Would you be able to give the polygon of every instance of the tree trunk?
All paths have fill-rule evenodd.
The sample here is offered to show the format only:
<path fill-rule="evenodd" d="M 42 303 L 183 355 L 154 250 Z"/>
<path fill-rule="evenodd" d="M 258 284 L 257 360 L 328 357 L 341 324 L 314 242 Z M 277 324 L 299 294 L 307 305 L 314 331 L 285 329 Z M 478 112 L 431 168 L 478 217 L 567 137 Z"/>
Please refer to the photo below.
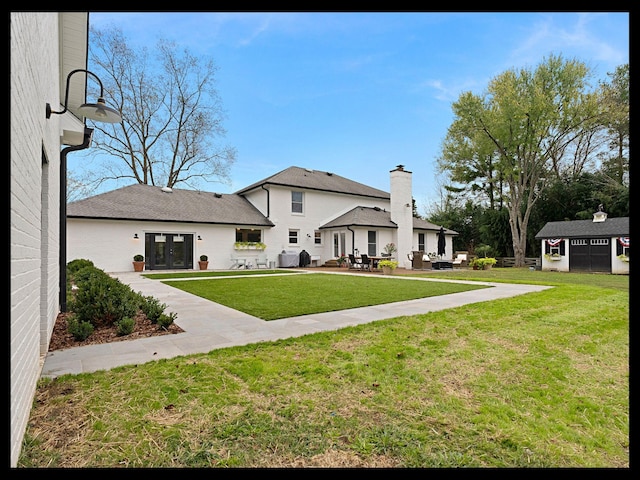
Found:
<path fill-rule="evenodd" d="M 526 221 L 519 213 L 519 202 L 513 202 L 509 207 L 509 222 L 511 230 L 514 255 L 514 267 L 524 267 L 525 265 L 526 243 L 527 239 L 526 237 L 527 229 Z M 526 217 L 528 219 L 528 211 Z"/>

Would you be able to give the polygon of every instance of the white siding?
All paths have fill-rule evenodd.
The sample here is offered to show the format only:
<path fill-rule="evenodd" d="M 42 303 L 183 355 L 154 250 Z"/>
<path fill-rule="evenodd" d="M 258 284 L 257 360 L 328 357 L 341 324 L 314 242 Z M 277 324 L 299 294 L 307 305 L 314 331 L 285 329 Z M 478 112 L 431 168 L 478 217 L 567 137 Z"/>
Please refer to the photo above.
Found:
<path fill-rule="evenodd" d="M 611 252 L 611 256 L 612 274 L 624 274 L 628 275 L 630 272 L 630 268 L 629 261 L 624 261 L 617 257 L 617 245 L 620 237 L 614 237 L 609 241 L 612 246 Z"/>

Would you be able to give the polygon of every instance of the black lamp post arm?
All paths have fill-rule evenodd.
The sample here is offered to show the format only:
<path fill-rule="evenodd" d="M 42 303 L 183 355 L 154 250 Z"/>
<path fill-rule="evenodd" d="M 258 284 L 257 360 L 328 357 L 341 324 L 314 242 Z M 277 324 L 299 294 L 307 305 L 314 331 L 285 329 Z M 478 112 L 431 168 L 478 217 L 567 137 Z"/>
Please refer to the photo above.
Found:
<path fill-rule="evenodd" d="M 88 75 L 93 76 L 98 82 L 100 86 L 100 94 L 99 98 L 102 99 L 103 95 L 103 85 L 99 77 L 94 73 L 84 69 L 75 69 L 70 72 L 67 77 L 65 94 L 64 107 L 63 111 L 55 111 L 51 110 L 50 104 L 47 104 L 47 118 L 49 118 L 51 114 L 61 114 L 65 113 L 68 109 L 68 97 L 70 85 L 70 79 L 73 74 L 80 72 L 84 72 Z"/>

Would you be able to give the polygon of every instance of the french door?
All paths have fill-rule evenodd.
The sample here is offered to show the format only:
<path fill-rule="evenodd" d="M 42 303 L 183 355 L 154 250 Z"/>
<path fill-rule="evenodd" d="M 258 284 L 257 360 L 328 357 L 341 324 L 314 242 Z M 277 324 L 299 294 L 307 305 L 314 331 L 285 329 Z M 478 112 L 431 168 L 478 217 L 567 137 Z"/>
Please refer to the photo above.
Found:
<path fill-rule="evenodd" d="M 151 233 L 145 233 L 145 259 L 148 270 L 193 269 L 193 234 Z"/>

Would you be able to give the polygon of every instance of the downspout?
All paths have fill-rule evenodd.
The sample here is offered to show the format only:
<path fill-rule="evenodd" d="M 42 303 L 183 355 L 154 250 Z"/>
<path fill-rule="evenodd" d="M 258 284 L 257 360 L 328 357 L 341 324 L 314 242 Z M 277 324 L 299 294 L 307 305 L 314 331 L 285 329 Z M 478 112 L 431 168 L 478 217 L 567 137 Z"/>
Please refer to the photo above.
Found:
<path fill-rule="evenodd" d="M 270 190 L 265 188 L 264 185 L 261 185 L 261 188 L 267 192 L 267 212 L 266 217 L 269 218 L 270 216 Z"/>
<path fill-rule="evenodd" d="M 350 228 L 352 227 L 347 226 L 347 230 L 351 232 L 352 234 L 352 254 L 355 254 L 355 232 Z"/>
<path fill-rule="evenodd" d="M 67 211 L 67 154 L 73 151 L 88 149 L 92 141 L 93 129 L 85 127 L 84 134 L 84 140 L 81 145 L 71 146 L 62 149 L 60 153 L 60 222 L 59 230 L 60 242 L 59 260 L 60 270 L 59 298 L 60 310 L 63 313 L 67 311 L 67 294 L 66 289 L 67 277 L 66 273 L 67 253 L 67 227 L 66 217 Z"/>

